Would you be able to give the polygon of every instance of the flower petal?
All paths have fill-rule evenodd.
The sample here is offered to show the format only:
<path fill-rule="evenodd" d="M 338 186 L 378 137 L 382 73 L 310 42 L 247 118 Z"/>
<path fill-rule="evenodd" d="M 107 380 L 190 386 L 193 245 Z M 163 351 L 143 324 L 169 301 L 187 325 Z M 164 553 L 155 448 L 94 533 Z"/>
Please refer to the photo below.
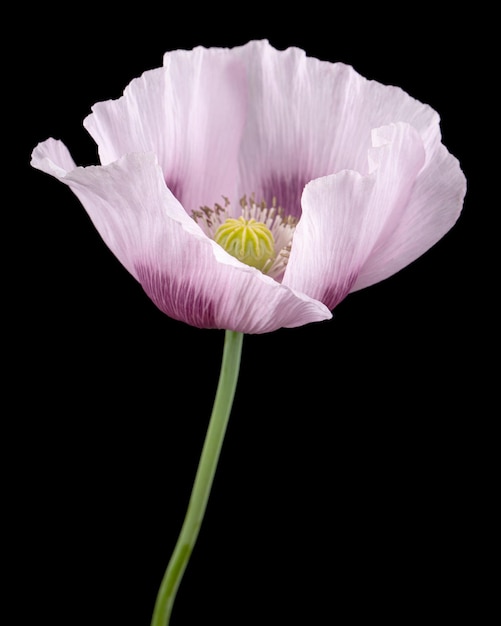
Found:
<path fill-rule="evenodd" d="M 108 165 L 65 170 L 67 152 L 60 142 L 49 140 L 35 148 L 31 165 L 54 175 L 70 186 L 81 201 L 107 245 L 128 270 L 142 285 L 146 292 L 159 308 L 169 316 L 199 327 L 228 329 L 248 333 L 264 333 L 283 327 L 292 327 L 331 318 L 331 313 L 323 304 L 276 282 L 255 269 L 240 263 L 204 234 L 165 185 L 161 169 L 152 153 L 139 154 L 131 153 Z M 57 162 L 62 154 L 64 162 Z"/>
<path fill-rule="evenodd" d="M 397 272 L 415 260 L 440 240 L 452 227 L 460 215 L 466 191 L 466 180 L 457 159 L 448 152 L 438 138 L 427 145 L 426 163 L 417 177 L 404 208 L 399 214 L 394 216 L 391 229 L 387 228 L 381 235 L 370 255 L 360 270 L 359 275 L 353 286 L 352 291 L 358 290 L 383 280 Z"/>
<path fill-rule="evenodd" d="M 313 179 L 350 168 L 363 174 L 368 174 L 367 152 L 371 147 L 371 129 L 397 122 L 406 122 L 413 126 L 425 139 L 439 135 L 438 115 L 428 106 L 416 100 L 399 88 L 368 80 L 358 74 L 352 67 L 339 63 L 329 63 L 305 56 L 304 51 L 293 47 L 279 52 L 265 41 L 254 41 L 236 50 L 247 67 L 250 95 L 248 113 L 241 153 L 241 193 L 254 193 L 258 200 L 264 199 L 269 204 L 274 196 L 287 213 L 299 217 L 301 213 L 300 198 L 305 184 Z"/>
<path fill-rule="evenodd" d="M 332 310 L 350 291 L 357 277 L 362 262 L 361 255 L 363 251 L 359 234 L 364 232 L 364 223 L 376 181 L 371 177 L 365 177 L 354 171 L 347 170 L 335 174 L 317 179 L 306 185 L 302 196 L 303 214 L 296 228 L 289 260 L 282 283 L 305 293 L 325 303 Z"/>
<path fill-rule="evenodd" d="M 64 176 L 66 172 L 75 169 L 76 165 L 67 148 L 61 141 L 50 138 L 39 144 L 33 151 L 32 156 L 31 165 L 43 171 L 56 177 Z"/>
<path fill-rule="evenodd" d="M 244 67 L 236 58 L 219 49 L 196 48 L 192 51 L 176 51 L 165 54 L 164 67 L 146 72 L 129 84 L 121 98 L 96 104 L 84 124 L 99 146 L 100 162 L 107 164 L 130 152 L 154 152 L 158 157 L 167 185 L 189 212 L 221 201 L 222 195 L 231 196 L 236 193 L 235 187 L 238 177 L 238 153 L 244 125 L 247 97 Z"/>
<path fill-rule="evenodd" d="M 305 188 L 302 198 L 303 213 L 296 229 L 289 261 L 284 277 L 283 283 L 324 302 L 332 310 L 352 289 L 373 251 L 384 244 L 397 227 L 405 211 L 412 188 L 425 159 L 423 144 L 416 130 L 407 124 L 395 124 L 374 131 L 375 147 L 371 152 L 372 173 L 365 176 L 352 171 L 346 171 L 311 181 Z"/>

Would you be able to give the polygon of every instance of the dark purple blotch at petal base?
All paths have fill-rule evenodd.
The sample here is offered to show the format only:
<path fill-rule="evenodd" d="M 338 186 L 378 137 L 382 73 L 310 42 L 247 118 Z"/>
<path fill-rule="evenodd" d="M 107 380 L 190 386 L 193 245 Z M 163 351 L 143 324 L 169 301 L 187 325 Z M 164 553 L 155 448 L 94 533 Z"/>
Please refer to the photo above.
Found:
<path fill-rule="evenodd" d="M 274 173 L 262 183 L 262 198 L 268 206 L 272 206 L 274 199 L 278 206 L 283 208 L 286 216 L 291 216 L 299 219 L 302 211 L 301 206 L 301 198 L 304 187 L 311 179 L 312 177 L 305 173 L 286 176 Z M 261 198 L 256 197 L 257 202 L 261 201 Z"/>
<path fill-rule="evenodd" d="M 317 299 L 324 303 L 331 311 L 335 309 L 338 304 L 349 294 L 358 277 L 358 273 L 349 275 L 342 283 L 331 284 L 326 288 L 321 296 L 316 295 Z"/>
<path fill-rule="evenodd" d="M 170 317 L 200 328 L 219 328 L 216 319 L 214 303 L 209 295 L 200 290 L 196 280 L 178 280 L 172 275 L 168 276 L 161 272 L 144 265 L 137 265 L 136 269 L 140 283 L 147 294 L 159 309 Z"/>

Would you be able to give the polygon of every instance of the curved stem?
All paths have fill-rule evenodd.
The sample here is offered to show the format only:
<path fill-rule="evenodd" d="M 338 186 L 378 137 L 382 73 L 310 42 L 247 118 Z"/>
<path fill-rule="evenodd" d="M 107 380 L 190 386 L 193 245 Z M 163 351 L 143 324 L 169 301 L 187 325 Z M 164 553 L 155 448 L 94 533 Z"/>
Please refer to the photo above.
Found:
<path fill-rule="evenodd" d="M 205 512 L 219 457 L 234 397 L 239 371 L 243 337 L 242 333 L 226 330 L 220 376 L 212 413 L 185 519 L 180 534 L 158 592 L 152 619 L 151 626 L 167 626 L 169 621 L 176 594 L 197 538 Z"/>

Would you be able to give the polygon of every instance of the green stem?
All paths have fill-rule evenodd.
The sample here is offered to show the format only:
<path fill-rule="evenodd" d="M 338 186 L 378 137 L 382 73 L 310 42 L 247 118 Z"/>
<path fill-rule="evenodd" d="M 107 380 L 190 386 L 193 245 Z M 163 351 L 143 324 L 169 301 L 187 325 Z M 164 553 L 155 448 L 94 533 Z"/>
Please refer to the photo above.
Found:
<path fill-rule="evenodd" d="M 169 621 L 176 594 L 197 538 L 205 512 L 233 402 L 239 371 L 243 337 L 242 333 L 226 331 L 220 376 L 213 408 L 186 515 L 180 534 L 158 592 L 152 619 L 151 626 L 167 626 Z"/>

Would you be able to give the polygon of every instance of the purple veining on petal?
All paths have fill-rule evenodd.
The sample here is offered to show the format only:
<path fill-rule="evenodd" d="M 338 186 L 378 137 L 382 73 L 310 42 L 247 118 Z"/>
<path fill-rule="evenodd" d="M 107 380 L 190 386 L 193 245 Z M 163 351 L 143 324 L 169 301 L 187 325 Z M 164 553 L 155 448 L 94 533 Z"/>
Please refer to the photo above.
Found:
<path fill-rule="evenodd" d="M 299 218 L 301 214 L 301 198 L 304 187 L 312 178 L 306 174 L 299 174 L 287 176 L 272 173 L 270 177 L 263 182 L 261 191 L 264 201 L 271 207 L 274 197 L 279 206 L 283 208 L 286 214 L 294 217 Z"/>
<path fill-rule="evenodd" d="M 329 285 L 324 291 L 324 292 L 318 299 L 332 311 L 349 293 L 357 279 L 359 273 L 355 273 L 346 278 L 342 285 L 337 284 L 335 285 Z"/>
<path fill-rule="evenodd" d="M 179 320 L 200 328 L 217 328 L 213 301 L 204 293 L 197 289 L 197 283 L 186 280 L 179 281 L 145 265 L 137 265 L 136 269 L 140 283 L 147 294 L 159 309 L 172 318 Z"/>

